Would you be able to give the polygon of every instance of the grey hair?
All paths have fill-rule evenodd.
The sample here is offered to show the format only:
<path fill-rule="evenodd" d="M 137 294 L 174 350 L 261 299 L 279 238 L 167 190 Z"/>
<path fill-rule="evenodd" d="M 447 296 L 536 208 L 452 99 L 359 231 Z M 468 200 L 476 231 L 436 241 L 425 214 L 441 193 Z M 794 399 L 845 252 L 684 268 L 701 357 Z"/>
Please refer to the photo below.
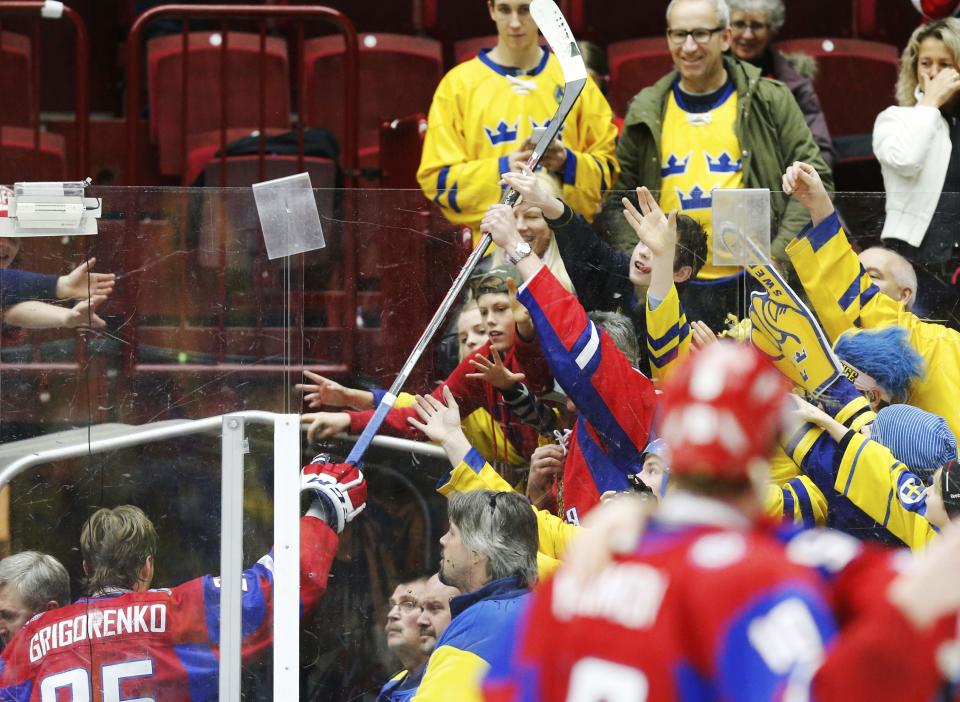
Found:
<path fill-rule="evenodd" d="M 468 549 L 487 558 L 487 577 L 491 581 L 516 575 L 524 586 L 529 587 L 537 582 L 537 555 L 539 544 L 537 520 L 529 501 L 516 492 L 497 492 L 489 490 L 476 490 L 471 492 L 455 494 L 449 501 L 448 513 L 450 521 L 459 529 L 464 546 Z"/>
<path fill-rule="evenodd" d="M 718 26 L 728 27 L 730 22 L 730 8 L 725 0 L 709 0 L 714 3 Z M 671 0 L 666 9 L 666 18 L 669 27 L 670 12 L 678 2 L 688 1 L 690 0 Z"/>
<path fill-rule="evenodd" d="M 23 551 L 0 560 L 0 587 L 9 585 L 15 587 L 23 601 L 30 609 L 36 612 L 41 610 L 52 600 L 63 606 L 70 603 L 70 578 L 64 566 L 53 556 L 35 551 Z"/>
<path fill-rule="evenodd" d="M 900 254 L 892 249 L 887 248 L 883 246 L 869 247 L 864 252 L 874 249 L 886 252 L 891 258 L 892 263 L 890 267 L 890 272 L 896 285 L 902 289 L 907 288 L 912 291 L 910 297 L 904 301 L 905 309 L 908 311 L 912 310 L 916 300 L 918 289 L 918 279 L 914 268 L 910 261 Z"/>
<path fill-rule="evenodd" d="M 636 335 L 635 327 L 630 319 L 622 314 L 604 311 L 593 311 L 587 316 L 608 335 L 616 347 L 625 355 L 632 366 L 636 367 L 639 361 L 640 351 Z"/>
<path fill-rule="evenodd" d="M 731 11 L 736 10 L 744 12 L 762 14 L 766 16 L 770 29 L 771 33 L 778 34 L 785 21 L 785 6 L 782 0 L 727 0 Z"/>

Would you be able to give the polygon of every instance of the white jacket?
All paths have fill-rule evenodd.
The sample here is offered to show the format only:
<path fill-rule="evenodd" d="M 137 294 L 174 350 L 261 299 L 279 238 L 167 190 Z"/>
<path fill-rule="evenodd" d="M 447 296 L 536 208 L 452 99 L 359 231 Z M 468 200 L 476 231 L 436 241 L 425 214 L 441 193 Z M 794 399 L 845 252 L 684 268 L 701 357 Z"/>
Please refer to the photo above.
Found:
<path fill-rule="evenodd" d="M 947 121 L 937 108 L 919 105 L 910 107 L 892 106 L 881 112 L 876 119 L 873 132 L 873 150 L 881 165 L 886 195 L 886 216 L 881 239 L 896 238 L 919 248 L 933 216 L 945 181 L 952 147 Z"/>

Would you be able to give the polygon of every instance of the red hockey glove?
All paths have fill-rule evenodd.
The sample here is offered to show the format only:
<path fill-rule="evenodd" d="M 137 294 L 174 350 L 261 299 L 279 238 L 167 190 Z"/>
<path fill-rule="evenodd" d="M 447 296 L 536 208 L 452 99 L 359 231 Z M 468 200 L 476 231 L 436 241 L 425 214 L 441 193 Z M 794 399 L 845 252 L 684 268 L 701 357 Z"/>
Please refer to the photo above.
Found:
<path fill-rule="evenodd" d="M 366 507 L 367 493 L 367 486 L 361 471 L 353 465 L 327 463 L 328 457 L 322 453 L 301 470 L 301 491 L 311 491 L 316 497 L 307 514 L 323 519 L 339 534 L 343 531 L 345 525 L 354 519 Z"/>

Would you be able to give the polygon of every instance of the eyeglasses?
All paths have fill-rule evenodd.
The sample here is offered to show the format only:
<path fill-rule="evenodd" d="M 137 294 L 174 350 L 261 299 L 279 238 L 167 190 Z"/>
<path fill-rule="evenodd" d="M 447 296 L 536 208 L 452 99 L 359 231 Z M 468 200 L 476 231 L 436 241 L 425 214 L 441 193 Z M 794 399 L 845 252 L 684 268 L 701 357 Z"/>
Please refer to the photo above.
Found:
<path fill-rule="evenodd" d="M 666 33 L 669 41 L 673 44 L 678 46 L 684 44 L 688 36 L 692 36 L 695 43 L 699 45 L 704 45 L 708 43 L 714 34 L 722 31 L 727 27 L 722 26 L 711 29 L 701 28 L 691 30 L 668 29 Z"/>
<path fill-rule="evenodd" d="M 763 22 L 740 20 L 735 20 L 730 23 L 730 27 L 736 32 L 741 33 L 745 32 L 748 28 L 755 34 L 761 33 L 769 29 L 769 24 Z"/>
<path fill-rule="evenodd" d="M 420 610 L 422 609 L 418 602 L 414 600 L 403 600 L 391 604 L 391 610 L 395 607 L 399 608 L 402 613 L 409 614 L 416 610 Z"/>

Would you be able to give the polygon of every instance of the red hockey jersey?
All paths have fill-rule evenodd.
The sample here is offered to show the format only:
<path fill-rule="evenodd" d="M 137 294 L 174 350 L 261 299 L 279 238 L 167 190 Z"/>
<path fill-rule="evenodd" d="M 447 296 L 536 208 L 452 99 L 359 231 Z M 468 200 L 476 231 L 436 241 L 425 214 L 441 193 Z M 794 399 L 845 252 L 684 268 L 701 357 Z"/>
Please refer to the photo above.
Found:
<path fill-rule="evenodd" d="M 579 416 L 571 434 L 563 474 L 563 518 L 572 523 L 578 523 L 585 513 L 599 502 L 600 495 L 609 490 L 618 491 L 631 489 L 626 476 L 642 469 L 642 452 L 649 440 L 655 405 L 655 391 L 651 381 L 632 366 L 607 335 L 592 322 L 575 296 L 565 290 L 547 268 L 543 268 L 521 288 L 518 298 L 531 314 L 544 355 L 556 380 L 577 407 Z"/>
<path fill-rule="evenodd" d="M 9 642 L 0 659 L 0 699 L 36 702 L 126 700 L 162 702 L 216 700 L 218 696 L 220 578 L 204 576 L 174 588 L 120 594 L 80 600 L 72 605 L 37 615 Z M 242 657 L 248 663 L 266 651 L 272 642 L 272 555 L 267 555 L 243 574 L 242 618 Z M 304 516 L 301 521 L 301 612 L 308 612 L 316 605 L 324 591 L 339 537 L 321 520 Z"/>
<path fill-rule="evenodd" d="M 536 593 L 532 605 L 519 621 L 511 647 L 493 666 L 484 687 L 489 702 L 642 702 L 693 701 L 768 702 L 772 700 L 930 700 L 937 689 L 939 677 L 935 661 L 936 647 L 950 632 L 946 625 L 921 634 L 888 602 L 884 593 L 892 575 L 889 552 L 868 550 L 850 536 L 824 530 L 799 531 L 786 546 L 771 533 L 750 525 L 741 515 L 714 501 L 678 493 L 668 496 L 661 508 L 662 520 L 650 526 L 637 553 L 619 559 L 592 582 L 584 586 L 563 570 Z"/>

